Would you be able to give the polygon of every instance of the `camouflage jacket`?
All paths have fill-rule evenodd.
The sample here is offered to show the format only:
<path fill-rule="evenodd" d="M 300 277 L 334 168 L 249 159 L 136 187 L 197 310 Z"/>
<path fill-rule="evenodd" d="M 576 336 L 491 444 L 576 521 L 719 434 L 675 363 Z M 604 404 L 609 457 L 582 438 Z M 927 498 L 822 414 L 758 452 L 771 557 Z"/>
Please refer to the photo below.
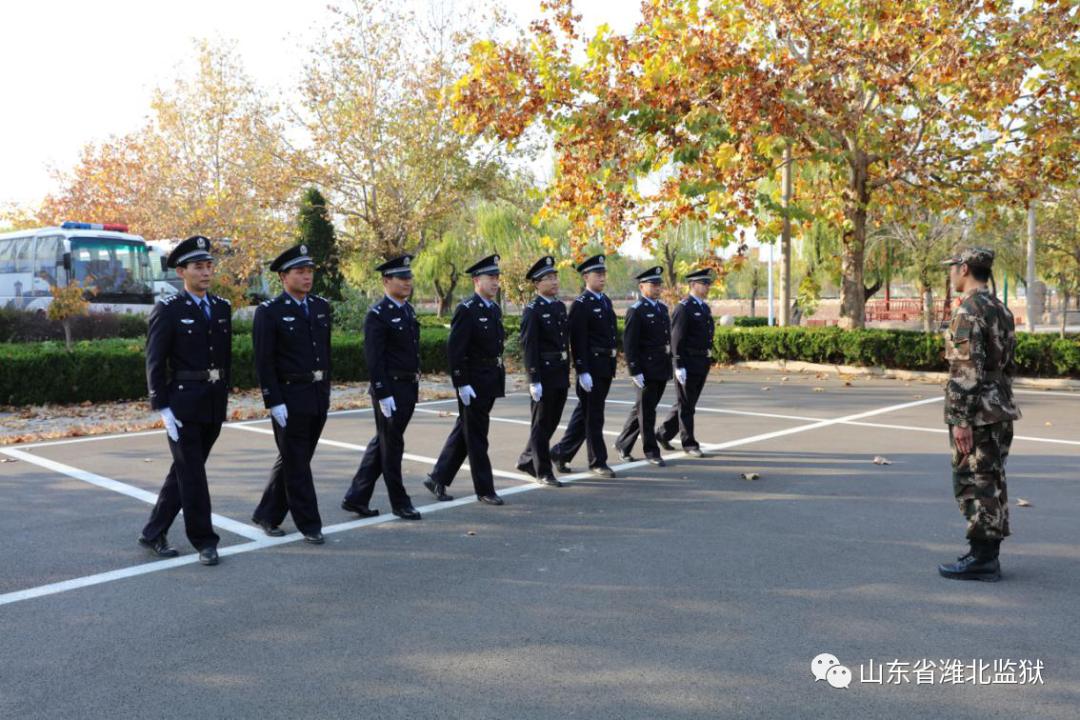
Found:
<path fill-rule="evenodd" d="M 1016 368 L 1014 355 L 1016 344 L 1014 317 L 1000 300 L 987 289 L 976 289 L 968 292 L 955 312 L 945 336 L 945 357 L 949 364 L 949 375 L 945 395 L 945 423 L 967 427 L 1018 419 L 1022 416 L 1013 399 L 1012 380 Z"/>

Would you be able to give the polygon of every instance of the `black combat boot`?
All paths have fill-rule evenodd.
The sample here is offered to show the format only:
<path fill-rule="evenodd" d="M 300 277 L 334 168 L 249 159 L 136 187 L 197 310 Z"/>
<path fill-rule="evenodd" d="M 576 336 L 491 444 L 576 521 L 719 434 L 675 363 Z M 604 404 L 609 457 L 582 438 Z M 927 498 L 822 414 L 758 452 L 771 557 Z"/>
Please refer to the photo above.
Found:
<path fill-rule="evenodd" d="M 1000 541 L 986 541 L 970 540 L 970 551 L 965 555 L 958 558 L 957 562 L 938 566 L 939 573 L 946 578 L 961 580 L 976 580 L 994 582 L 1000 580 L 1000 566 L 997 557 Z"/>

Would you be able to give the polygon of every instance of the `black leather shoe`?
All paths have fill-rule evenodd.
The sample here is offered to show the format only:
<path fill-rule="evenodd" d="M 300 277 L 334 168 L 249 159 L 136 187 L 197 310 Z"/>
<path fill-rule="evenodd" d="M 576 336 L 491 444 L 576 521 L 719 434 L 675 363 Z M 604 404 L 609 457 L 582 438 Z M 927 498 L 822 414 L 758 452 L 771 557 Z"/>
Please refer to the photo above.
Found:
<path fill-rule="evenodd" d="M 697 458 L 705 458 L 706 454 L 698 447 L 691 447 L 685 449 L 686 455 Z"/>
<path fill-rule="evenodd" d="M 541 477 L 537 479 L 537 482 L 542 485 L 550 486 L 555 487 L 563 487 L 565 484 L 558 480 L 552 475 L 548 474 Z"/>
<path fill-rule="evenodd" d="M 392 511 L 394 515 L 404 520 L 420 520 L 422 516 L 415 508 L 410 505 Z"/>
<path fill-rule="evenodd" d="M 567 461 L 560 459 L 553 459 L 555 464 L 555 469 L 561 474 L 570 474 L 573 472 Z"/>
<path fill-rule="evenodd" d="M 362 517 L 374 517 L 379 515 L 380 511 L 377 509 L 372 509 L 367 506 L 363 505 L 354 504 L 347 501 L 343 500 L 341 504 L 341 508 L 346 511 L 359 515 Z"/>
<path fill-rule="evenodd" d="M 516 465 L 516 467 L 519 471 L 529 475 L 534 478 L 536 477 L 535 469 L 532 463 L 524 465 Z"/>
<path fill-rule="evenodd" d="M 625 462 L 632 462 L 635 460 L 631 454 L 624 451 L 616 445 L 613 445 L 614 448 L 620 461 Z"/>
<path fill-rule="evenodd" d="M 316 545 L 320 545 L 325 543 L 325 539 L 322 533 L 318 531 L 311 533 L 304 533 L 304 541 Z"/>
<path fill-rule="evenodd" d="M 450 501 L 454 499 L 453 496 L 446 493 L 446 486 L 440 483 L 435 482 L 429 474 L 428 478 L 423 481 L 424 486 L 433 494 L 438 501 Z"/>
<path fill-rule="evenodd" d="M 215 547 L 208 547 L 199 551 L 199 562 L 204 565 L 209 566 L 217 565 L 219 562 L 219 556 Z"/>
<path fill-rule="evenodd" d="M 656 440 L 660 447 L 668 451 L 675 450 L 671 443 L 667 440 L 663 438 L 658 430 L 656 433 Z"/>
<path fill-rule="evenodd" d="M 615 478 L 616 476 L 615 472 L 607 465 L 598 466 L 590 468 L 590 472 L 598 476 L 608 478 Z"/>
<path fill-rule="evenodd" d="M 974 541 L 971 544 L 971 551 L 965 555 L 958 558 L 957 562 L 938 566 L 939 573 L 945 578 L 960 580 L 975 580 L 993 582 L 1000 580 L 1000 563 L 989 547 Z"/>
<path fill-rule="evenodd" d="M 489 495 L 478 496 L 478 500 L 482 503 L 493 505 L 500 506 L 505 504 L 502 498 L 493 493 Z"/>
<path fill-rule="evenodd" d="M 148 539 L 140 535 L 137 542 L 143 547 L 150 551 L 153 555 L 163 558 L 169 558 L 178 556 L 178 551 L 169 546 L 166 535 L 163 533 L 153 539 Z"/>
<path fill-rule="evenodd" d="M 661 457 L 658 456 L 654 457 L 646 457 L 647 462 L 653 465 L 660 467 L 665 467 L 667 464 Z"/>
<path fill-rule="evenodd" d="M 285 535 L 285 532 L 278 527 L 254 517 L 253 516 L 252 521 L 254 523 L 264 531 L 266 535 L 273 537 L 280 537 Z"/>

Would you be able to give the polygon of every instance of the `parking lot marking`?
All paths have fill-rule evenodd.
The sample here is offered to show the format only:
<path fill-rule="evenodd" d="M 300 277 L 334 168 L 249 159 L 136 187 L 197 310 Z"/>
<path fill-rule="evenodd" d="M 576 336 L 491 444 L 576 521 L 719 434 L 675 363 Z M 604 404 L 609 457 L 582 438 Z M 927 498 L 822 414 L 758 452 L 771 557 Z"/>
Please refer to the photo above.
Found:
<path fill-rule="evenodd" d="M 357 451 L 362 455 L 366 449 L 366 445 L 362 445 L 320 438 L 319 444 L 328 446 Z M 410 453 L 403 453 L 402 458 L 434 466 L 437 462 L 437 458 Z M 531 480 L 530 476 L 520 473 L 501 471 L 493 469 L 493 476 L 517 480 Z M 271 429 L 254 427 L 247 425 L 230 425 L 231 429 L 242 430 L 263 434 L 274 435 Z M 465 463 L 461 466 L 461 470 L 470 470 L 469 464 Z"/>
<path fill-rule="evenodd" d="M 46 596 L 166 570 L 196 563 L 199 557 L 193 553 L 181 557 L 144 563 L 134 566 L 12 592 L 0 595 L 0 605 Z M 941 401 L 943 398 L 929 398 L 847 415 L 839 418 L 818 420 L 807 424 L 732 440 L 723 443 L 703 444 L 702 449 L 711 451 L 731 448 L 839 424 L 875 426 L 871 423 L 859 423 L 860 419 Z M 298 531 L 276 538 L 267 537 L 253 528 L 240 524 L 247 531 L 254 531 L 254 541 L 222 548 L 219 552 L 224 557 L 246 553 L 299 541 L 303 537 Z M 96 480 L 112 483 L 116 482 L 16 450 L 0 448 L 0 452 L 46 467 L 59 466 L 84 476 L 77 479 Z M 388 514 L 372 518 L 358 519 L 325 527 L 323 532 L 332 534 L 398 520 L 395 516 Z M 530 480 L 530 482 L 500 490 L 500 495 L 513 495 L 543 488 L 523 474 L 495 471 L 499 476 Z M 423 513 L 438 512 L 476 503 L 476 497 L 469 496 L 443 503 L 437 502 L 417 508 Z M 645 466 L 648 461 L 639 460 L 612 466 L 616 471 Z M 327 445 L 363 452 L 363 447 L 353 444 L 324 440 Z M 594 477 L 588 471 L 559 477 L 565 482 Z M 273 434 L 271 430 L 233 423 L 228 426 L 250 431 Z M 406 458 L 433 464 L 435 459 L 407 454 Z M 685 452 L 671 452 L 664 455 L 665 459 L 685 458 Z M 140 493 L 146 492 L 137 488 L 125 487 Z"/>
<path fill-rule="evenodd" d="M 105 477 L 16 449 L 0 448 L 0 452 L 20 460 L 105 489 L 154 505 L 157 501 L 157 494 Z M 258 529 L 217 514 L 212 514 L 211 518 L 214 526 L 249 539 L 259 539 L 262 535 Z"/>

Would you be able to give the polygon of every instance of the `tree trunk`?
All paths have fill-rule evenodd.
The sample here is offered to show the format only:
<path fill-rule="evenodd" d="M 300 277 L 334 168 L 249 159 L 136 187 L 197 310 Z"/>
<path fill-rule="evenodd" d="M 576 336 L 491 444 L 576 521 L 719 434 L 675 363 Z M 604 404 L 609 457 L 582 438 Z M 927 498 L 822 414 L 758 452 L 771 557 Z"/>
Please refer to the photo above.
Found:
<path fill-rule="evenodd" d="M 1062 316 L 1059 336 L 1064 340 L 1066 333 L 1069 299 L 1070 295 L 1067 290 L 1062 290 L 1062 300 L 1061 304 L 1062 308 L 1061 312 Z"/>
<path fill-rule="evenodd" d="M 70 352 L 72 349 L 72 337 L 71 318 L 64 318 L 62 321 L 62 326 L 64 331 L 66 350 Z"/>
<path fill-rule="evenodd" d="M 932 288 L 928 283 L 924 283 L 921 289 L 923 300 L 923 328 L 924 332 L 930 333 L 934 331 L 934 323 L 935 315 L 933 293 Z"/>
<path fill-rule="evenodd" d="M 866 290 L 864 284 L 864 272 L 867 208 L 869 198 L 868 177 L 868 158 L 863 150 L 856 150 L 851 162 L 851 173 L 848 191 L 850 195 L 845 211 L 845 217 L 851 224 L 851 230 L 845 233 L 843 240 L 839 326 L 846 328 L 861 328 L 865 326 L 865 310 Z"/>

